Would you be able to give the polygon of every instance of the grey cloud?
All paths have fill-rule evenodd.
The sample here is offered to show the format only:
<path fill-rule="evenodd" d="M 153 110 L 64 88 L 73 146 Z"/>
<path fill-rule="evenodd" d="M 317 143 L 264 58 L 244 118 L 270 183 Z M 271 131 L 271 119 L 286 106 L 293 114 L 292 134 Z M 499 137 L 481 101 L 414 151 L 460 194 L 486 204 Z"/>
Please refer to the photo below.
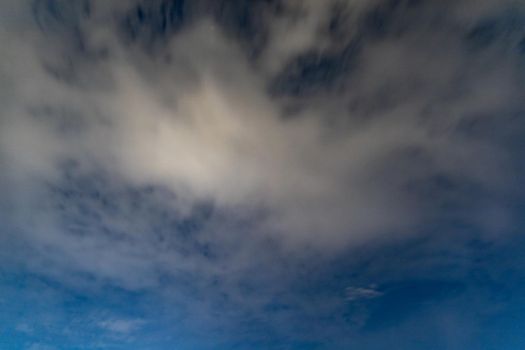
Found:
<path fill-rule="evenodd" d="M 267 36 L 258 56 L 253 57 L 221 21 L 209 14 L 184 26 L 176 9 L 162 35 L 165 42 L 150 51 L 125 41 L 114 17 L 134 14 L 134 28 L 147 37 L 159 34 L 139 21 L 144 16 L 156 22 L 156 9 L 140 11 L 135 1 L 113 6 L 95 1 L 87 13 L 85 2 L 50 2 L 40 2 L 36 19 L 27 14 L 26 3 L 4 3 L 7 13 L 19 13 L 16 20 L 3 22 L 0 37 L 5 49 L 0 65 L 2 79 L 0 149 L 4 172 L 0 181 L 7 194 L 1 205 L 9 208 L 9 223 L 36 255 L 25 263 L 37 270 L 74 280 L 77 270 L 131 290 L 156 287 L 162 278 L 192 274 L 202 275 L 202 288 L 219 277 L 225 280 L 223 288 L 242 302 L 245 297 L 234 285 L 260 263 L 276 258 L 267 252 L 257 252 L 260 242 L 274 242 L 290 254 L 309 246 L 322 253 L 377 240 L 401 238 L 416 234 L 422 223 L 446 216 L 479 227 L 482 231 L 500 227 L 479 218 L 499 208 L 497 199 L 516 188 L 512 180 L 511 155 L 493 139 L 473 136 L 459 130 L 488 112 L 497 116 L 520 108 L 520 91 L 513 75 L 522 73 L 512 52 L 497 62 L 491 48 L 473 54 L 464 42 L 483 15 L 470 1 L 440 6 L 423 1 L 420 8 L 407 10 L 408 3 L 348 2 L 350 16 L 341 23 L 352 33 L 342 45 L 321 32 L 331 16 L 330 4 L 285 2 L 291 17 L 270 14 L 252 26 L 267 26 Z M 394 26 L 397 36 L 382 34 L 382 25 Z M 356 289 L 361 296 L 375 294 L 372 289 Z M 201 207 L 213 208 L 205 216 L 198 213 Z M 484 204 L 484 196 L 495 198 L 487 208 Z M 272 278 L 281 272 L 265 271 Z M 193 230 L 180 224 L 197 225 Z M 403 32 L 406 22 L 412 30 Z M 278 249 L 275 256 L 287 255 Z"/>

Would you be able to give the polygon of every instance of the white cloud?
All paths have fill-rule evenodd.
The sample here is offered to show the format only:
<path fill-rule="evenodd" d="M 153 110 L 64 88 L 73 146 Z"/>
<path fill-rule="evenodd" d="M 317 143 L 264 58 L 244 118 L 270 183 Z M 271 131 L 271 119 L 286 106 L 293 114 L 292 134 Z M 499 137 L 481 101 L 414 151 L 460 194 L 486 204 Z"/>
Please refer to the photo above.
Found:
<path fill-rule="evenodd" d="M 144 325 L 144 321 L 139 319 L 120 319 L 110 319 L 104 320 L 98 323 L 99 327 L 109 332 L 119 336 L 124 335 L 129 335 L 137 331 Z"/>
<path fill-rule="evenodd" d="M 49 189 L 62 186 L 64 179 L 63 163 L 74 161 L 81 177 L 101 171 L 109 177 L 109 188 L 118 182 L 134 188 L 159 187 L 172 191 L 178 199 L 165 201 L 164 206 L 184 219 L 195 205 L 205 200 L 240 219 L 261 212 L 251 229 L 259 237 L 271 237 L 291 248 L 313 246 L 323 252 L 384 238 L 392 239 L 414 233 L 419 224 L 441 216 L 441 202 L 463 203 L 469 199 L 465 193 L 435 189 L 437 179 L 452 179 L 453 184 L 479 187 L 483 193 L 503 193 L 514 185 L 508 182 L 509 170 L 505 151 L 489 140 L 471 138 L 456 130 L 488 106 L 509 106 L 517 101 L 512 62 L 502 61 L 486 69 L 487 56 L 471 57 L 460 49 L 461 36 L 431 28 L 403 37 L 372 41 L 362 50 L 358 68 L 342 86 L 342 91 L 328 91 L 313 97 L 297 99 L 301 109 L 292 117 L 285 117 L 283 101 L 266 92 L 272 75 L 288 60 L 310 47 L 331 45 L 316 36 L 328 10 L 315 2 L 307 2 L 304 9 L 307 20 L 290 23 L 272 22 L 268 52 L 256 63 L 249 60 L 236 43 L 208 21 L 197 22 L 177 35 L 152 57 L 122 43 L 111 21 L 114 11 L 106 8 L 80 24 L 87 49 L 108 51 L 105 57 L 88 59 L 92 53 L 80 52 L 61 31 L 42 34 L 21 5 L 5 3 L 8 13 L 19 13 L 16 20 L 2 23 L 0 37 L 5 53 L 0 60 L 1 92 L 0 147 L 3 166 L 2 182 L 13 227 L 19 228 L 43 261 L 53 261 L 47 271 L 80 270 L 133 289 L 156 286 L 158 271 L 176 266 L 194 271 L 218 272 L 210 264 L 171 250 L 154 238 L 149 212 L 133 212 L 132 208 L 117 205 L 121 218 L 106 213 L 100 203 L 90 202 L 88 209 L 101 215 L 101 224 L 129 235 L 120 240 L 94 231 L 80 237 L 71 234 L 62 222 L 63 208 L 74 205 L 75 199 L 60 198 Z M 237 234 L 207 229 L 206 243 L 229 246 Z M 70 61 L 70 83 L 51 75 L 45 65 L 62 68 Z M 248 265 L 251 252 L 240 252 L 231 260 Z M 483 222 L 476 217 L 484 208 L 461 216 L 466 221 Z M 144 227 L 129 224 L 135 216 L 143 215 Z M 258 71 L 257 63 L 267 67 Z"/>
<path fill-rule="evenodd" d="M 34 330 L 32 326 L 26 323 L 20 323 L 15 326 L 16 331 L 27 334 L 32 334 Z"/>
<path fill-rule="evenodd" d="M 371 299 L 378 298 L 384 294 L 372 286 L 368 287 L 359 287 L 351 286 L 346 288 L 346 301 L 355 301 Z"/>
<path fill-rule="evenodd" d="M 26 349 L 29 350 L 54 350 L 58 349 L 56 347 L 40 343 L 33 343 Z"/>

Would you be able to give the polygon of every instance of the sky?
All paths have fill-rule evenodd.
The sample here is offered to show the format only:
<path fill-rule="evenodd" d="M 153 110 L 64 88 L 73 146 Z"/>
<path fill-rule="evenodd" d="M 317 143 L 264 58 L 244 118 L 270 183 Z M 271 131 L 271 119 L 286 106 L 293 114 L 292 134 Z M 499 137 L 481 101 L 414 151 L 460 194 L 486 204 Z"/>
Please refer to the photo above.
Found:
<path fill-rule="evenodd" d="M 525 99 L 525 2 L 518 0 L 3 0 L 0 4 L 0 340 L 0 349 L 54 350 L 58 349 L 297 350 L 419 350 L 512 350 L 525 348 Z"/>

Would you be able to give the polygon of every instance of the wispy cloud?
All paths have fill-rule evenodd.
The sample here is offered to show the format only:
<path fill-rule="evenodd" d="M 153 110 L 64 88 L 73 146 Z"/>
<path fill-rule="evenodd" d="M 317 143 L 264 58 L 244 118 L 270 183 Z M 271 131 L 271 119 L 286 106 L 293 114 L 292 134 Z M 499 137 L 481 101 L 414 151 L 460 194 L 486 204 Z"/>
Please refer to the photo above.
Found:
<path fill-rule="evenodd" d="M 101 328 L 113 334 L 121 336 L 130 335 L 137 331 L 144 325 L 144 321 L 139 319 L 120 319 L 109 319 L 101 321 L 98 324 Z"/>
<path fill-rule="evenodd" d="M 31 350 L 54 350 L 58 349 L 56 347 L 40 343 L 33 343 L 26 349 Z"/>
<path fill-rule="evenodd" d="M 379 297 L 384 294 L 373 286 L 367 287 L 359 287 L 351 286 L 346 288 L 345 292 L 347 301 L 355 301 L 373 299 Z"/>
<path fill-rule="evenodd" d="M 284 325 L 291 309 L 310 311 L 314 304 L 295 300 L 287 294 L 304 270 L 351 250 L 427 235 L 437 227 L 467 227 L 475 233 L 475 240 L 494 239 L 515 223 L 509 202 L 522 193 L 518 163 L 521 132 L 523 56 L 518 47 L 525 34 L 524 9 L 513 1 L 254 1 L 254 9 L 236 2 L 178 1 L 4 1 L 0 6 L 0 42 L 4 51 L 0 60 L 0 235 L 0 259 L 77 291 L 100 291 L 109 286 L 132 293 L 155 292 L 183 313 L 182 300 L 193 306 L 184 321 L 213 324 L 219 309 L 230 322 L 270 309 Z M 121 335 L 138 331 L 143 324 L 135 319 L 105 318 L 97 326 Z M 345 281 L 347 302 L 382 297 L 379 289 Z M 327 314 L 339 307 L 340 296 L 317 306 Z M 498 27 L 511 15 L 512 25 Z"/>

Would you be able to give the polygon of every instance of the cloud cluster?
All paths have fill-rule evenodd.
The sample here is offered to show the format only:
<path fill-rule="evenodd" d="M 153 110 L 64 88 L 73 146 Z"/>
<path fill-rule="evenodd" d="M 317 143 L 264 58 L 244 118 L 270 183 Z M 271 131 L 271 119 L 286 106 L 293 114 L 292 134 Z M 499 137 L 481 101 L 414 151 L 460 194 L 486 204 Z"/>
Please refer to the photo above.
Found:
<path fill-rule="evenodd" d="M 419 303 L 457 295 L 449 291 L 467 289 L 460 281 L 469 274 L 466 265 L 480 269 L 465 243 L 487 239 L 515 229 L 511 201 L 522 196 L 519 180 L 525 170 L 522 166 L 525 60 L 525 9 L 516 1 L 313 0 L 209 1 L 6 0 L 0 6 L 0 191 L 0 263 L 7 268 L 29 274 L 23 305 L 43 303 L 61 307 L 61 299 L 78 290 L 87 295 L 114 295 L 141 312 L 105 312 L 77 316 L 93 331 L 112 334 L 107 341 L 123 341 L 150 325 L 149 321 L 168 320 L 177 336 L 191 330 L 196 340 L 203 334 L 218 343 L 232 333 L 243 339 L 260 339 L 262 328 L 278 338 L 346 340 L 347 329 L 331 319 L 347 317 L 356 329 L 374 323 L 390 340 L 400 337 L 383 324 L 382 309 L 393 315 L 419 314 Z M 408 237 L 420 238 L 414 245 L 382 252 L 383 242 L 396 243 Z M 125 301 L 124 295 L 147 292 L 155 295 L 144 306 Z M 423 280 L 429 269 L 436 266 L 436 281 Z M 415 310 L 395 310 L 408 299 Z M 17 331 L 30 333 L 29 323 Z M 9 286 L 10 295 L 17 295 L 16 287 Z M 45 289 L 58 295 L 43 296 Z M 376 337 L 363 341 L 377 344 Z"/>
<path fill-rule="evenodd" d="M 506 16 L 513 2 L 479 2 L 349 1 L 287 1 L 261 8 L 261 18 L 255 26 L 252 13 L 241 14 L 253 22 L 235 27 L 237 13 L 220 12 L 205 2 L 185 5 L 167 18 L 158 18 L 155 8 L 168 2 L 153 2 L 151 10 L 135 1 L 112 4 L 102 1 L 10 1 L 2 3 L 0 36 L 3 52 L 0 64 L 0 148 L 3 225 L 0 242 L 31 254 L 23 263 L 31 268 L 76 284 L 86 283 L 79 271 L 94 279 L 130 289 L 159 287 L 165 279 L 199 276 L 191 290 L 173 292 L 191 296 L 215 287 L 247 307 L 257 305 L 256 297 L 239 291 L 238 283 L 249 276 L 259 284 L 291 275 L 274 262 L 378 240 L 417 234 L 425 223 L 444 221 L 475 226 L 481 232 L 497 233 L 512 220 L 505 210 L 506 195 L 516 189 L 513 155 L 501 138 L 516 139 L 520 127 L 514 116 L 522 111 L 520 77 L 524 74 L 519 48 L 525 29 L 523 22 L 500 30 L 496 17 L 492 35 L 478 23 L 491 16 Z M 263 37 L 256 52 L 247 39 L 236 35 L 250 27 Z M 358 288 L 349 292 L 351 298 L 376 296 L 378 291 Z M 257 266 L 266 266 L 256 278 L 253 273 Z"/>

